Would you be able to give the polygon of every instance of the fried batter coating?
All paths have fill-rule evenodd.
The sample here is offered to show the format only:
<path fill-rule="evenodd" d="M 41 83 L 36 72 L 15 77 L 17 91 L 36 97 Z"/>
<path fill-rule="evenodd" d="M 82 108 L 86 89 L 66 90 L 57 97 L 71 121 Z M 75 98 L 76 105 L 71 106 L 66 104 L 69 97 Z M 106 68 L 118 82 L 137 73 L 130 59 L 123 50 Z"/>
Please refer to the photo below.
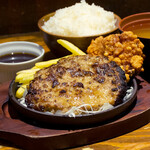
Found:
<path fill-rule="evenodd" d="M 138 74 L 142 71 L 144 71 L 143 67 L 142 67 L 145 55 L 144 56 L 142 49 L 143 51 L 144 46 L 142 42 L 136 37 L 138 36 L 134 34 L 130 31 L 126 31 L 121 34 L 113 34 L 106 37 L 103 37 L 101 36 L 92 41 L 90 45 L 87 50 L 87 53 L 94 55 L 100 56 L 104 56 L 108 57 L 109 61 L 114 61 L 124 70 L 126 75 L 127 81 L 129 81 L 130 77 L 134 75 Z"/>

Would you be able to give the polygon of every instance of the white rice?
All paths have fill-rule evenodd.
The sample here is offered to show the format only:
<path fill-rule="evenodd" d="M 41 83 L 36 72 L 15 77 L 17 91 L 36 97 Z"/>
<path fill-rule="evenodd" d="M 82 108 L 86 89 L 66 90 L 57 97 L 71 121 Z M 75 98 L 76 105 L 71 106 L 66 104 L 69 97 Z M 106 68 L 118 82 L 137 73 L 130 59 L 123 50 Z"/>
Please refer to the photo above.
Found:
<path fill-rule="evenodd" d="M 114 13 L 109 11 L 104 10 L 103 8 L 94 4 L 90 5 L 83 0 L 80 1 L 82 2 L 76 4 L 72 6 L 57 10 L 54 16 L 49 19 L 43 26 L 43 29 L 51 33 L 60 35 L 69 36 L 84 36 L 101 34 L 109 31 L 115 28 L 116 26 L 115 27 L 116 20 L 114 16 Z"/>

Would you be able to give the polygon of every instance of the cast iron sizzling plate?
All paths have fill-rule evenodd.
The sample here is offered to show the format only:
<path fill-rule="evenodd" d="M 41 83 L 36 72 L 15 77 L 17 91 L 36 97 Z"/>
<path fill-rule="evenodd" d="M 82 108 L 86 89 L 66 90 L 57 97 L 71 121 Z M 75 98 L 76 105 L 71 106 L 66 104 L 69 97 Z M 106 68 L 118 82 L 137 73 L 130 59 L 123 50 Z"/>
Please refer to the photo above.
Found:
<path fill-rule="evenodd" d="M 10 101 L 15 109 L 21 114 L 25 117 L 32 120 L 46 124 L 57 125 L 59 124 L 59 126 L 80 126 L 93 125 L 99 123 L 103 123 L 101 122 L 107 121 L 119 115 L 129 108 L 134 101 L 136 97 L 137 93 L 137 84 L 136 79 L 132 79 L 130 85 L 132 85 L 134 90 L 133 91 L 133 92 L 129 99 L 127 100 L 123 103 L 117 106 L 116 106 L 112 109 L 100 112 L 93 114 L 85 114 L 81 116 L 71 117 L 70 117 L 63 115 L 54 115 L 45 113 L 28 108 L 19 103 L 19 102 L 15 96 L 16 91 L 18 87 L 18 83 L 14 83 L 16 82 L 13 80 L 10 85 L 9 88 L 9 93 Z"/>

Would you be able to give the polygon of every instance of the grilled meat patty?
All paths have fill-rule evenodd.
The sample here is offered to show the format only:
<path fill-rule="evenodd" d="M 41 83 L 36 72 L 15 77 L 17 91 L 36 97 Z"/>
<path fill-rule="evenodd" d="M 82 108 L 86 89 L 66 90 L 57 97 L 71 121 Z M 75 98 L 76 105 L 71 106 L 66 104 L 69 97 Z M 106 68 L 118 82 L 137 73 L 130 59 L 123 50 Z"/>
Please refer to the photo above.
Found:
<path fill-rule="evenodd" d="M 26 103 L 28 107 L 36 110 L 43 111 L 49 111 L 53 113 L 60 109 L 64 113 L 66 112 L 74 106 L 79 106 L 83 104 L 90 104 L 94 110 L 98 110 L 105 103 L 109 103 L 113 105 L 116 105 L 122 102 L 122 99 L 125 95 L 127 89 L 127 85 L 124 71 L 114 62 L 109 62 L 106 57 L 99 56 L 85 55 L 80 56 L 73 56 L 59 60 L 58 63 L 49 67 L 42 69 L 35 74 L 35 78 L 30 83 L 28 92 L 25 98 Z M 89 106 L 87 109 L 91 109 Z"/>

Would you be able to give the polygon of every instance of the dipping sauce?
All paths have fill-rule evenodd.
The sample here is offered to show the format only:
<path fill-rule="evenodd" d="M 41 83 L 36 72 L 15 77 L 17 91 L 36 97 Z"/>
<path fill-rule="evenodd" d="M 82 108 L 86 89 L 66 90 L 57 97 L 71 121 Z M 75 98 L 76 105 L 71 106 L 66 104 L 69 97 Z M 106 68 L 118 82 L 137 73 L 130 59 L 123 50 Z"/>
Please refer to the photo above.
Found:
<path fill-rule="evenodd" d="M 14 53 L 3 55 L 0 56 L 0 62 L 5 63 L 17 63 L 27 61 L 33 59 L 37 57 L 37 56 L 33 54 L 23 53 L 25 52 L 21 53 Z"/>
<path fill-rule="evenodd" d="M 149 20 L 145 21 L 147 20 L 143 21 L 137 23 L 135 22 L 127 25 L 123 27 L 123 30 L 130 31 L 131 31 L 139 37 L 144 38 L 150 38 L 150 20 L 148 21 Z"/>

